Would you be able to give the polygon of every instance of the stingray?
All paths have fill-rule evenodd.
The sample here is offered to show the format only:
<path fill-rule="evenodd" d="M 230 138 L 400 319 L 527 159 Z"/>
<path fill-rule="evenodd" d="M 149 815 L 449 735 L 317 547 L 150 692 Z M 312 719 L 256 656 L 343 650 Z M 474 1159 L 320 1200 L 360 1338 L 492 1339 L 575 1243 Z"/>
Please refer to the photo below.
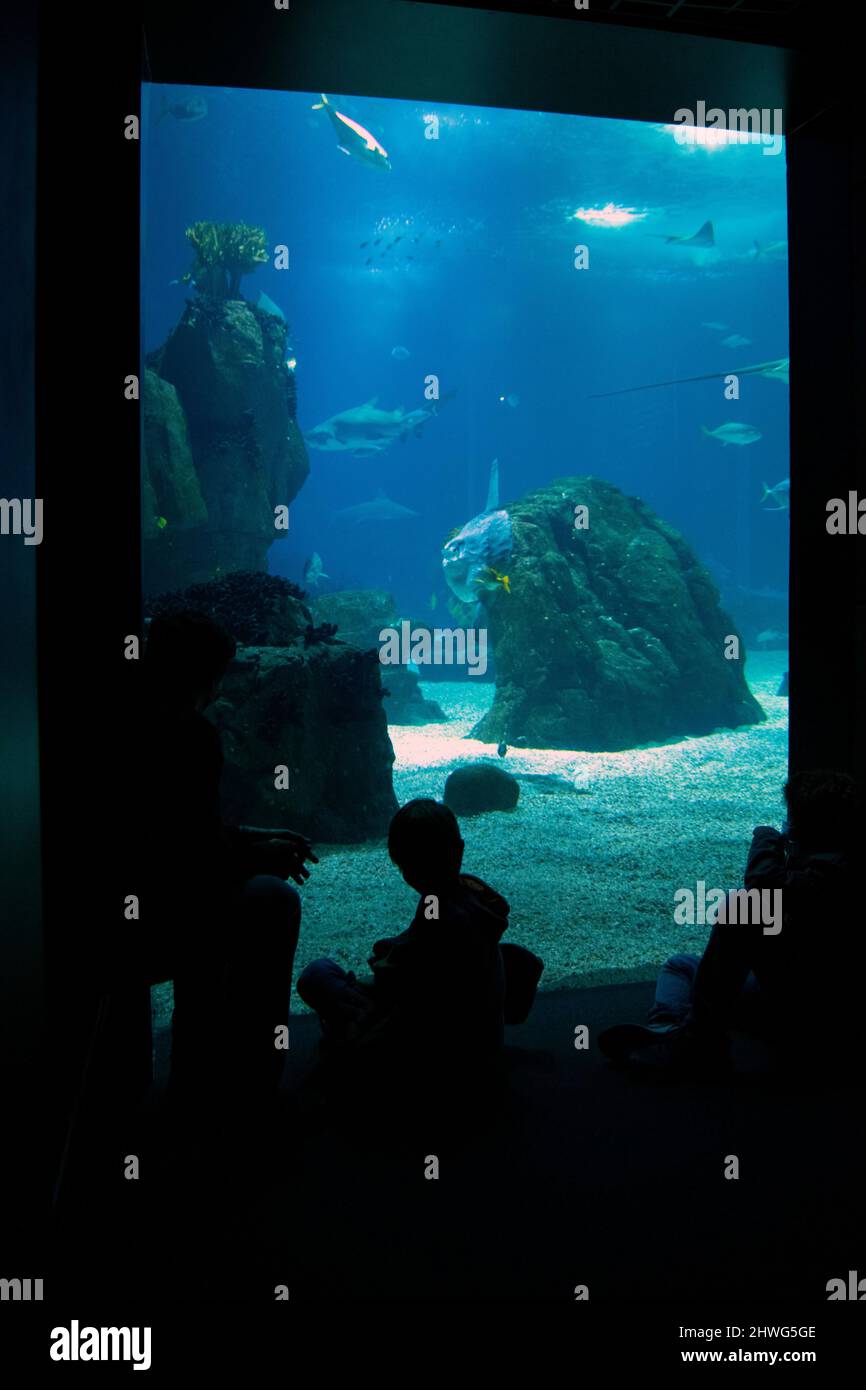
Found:
<path fill-rule="evenodd" d="M 726 377 L 730 375 L 758 374 L 788 384 L 789 378 L 789 358 L 785 357 L 749 366 L 733 368 L 729 367 L 722 371 L 685 378 L 675 379 L 654 383 L 650 383 L 603 393 L 594 393 L 587 398 L 595 399 L 624 394 L 667 386 Z"/>
<path fill-rule="evenodd" d="M 565 792 L 575 795 L 591 795 L 590 791 L 585 788 L 580 788 L 563 776 L 552 774 L 524 773 L 519 772 L 514 775 L 520 780 L 532 782 L 540 792 L 547 794 L 555 792 Z"/>

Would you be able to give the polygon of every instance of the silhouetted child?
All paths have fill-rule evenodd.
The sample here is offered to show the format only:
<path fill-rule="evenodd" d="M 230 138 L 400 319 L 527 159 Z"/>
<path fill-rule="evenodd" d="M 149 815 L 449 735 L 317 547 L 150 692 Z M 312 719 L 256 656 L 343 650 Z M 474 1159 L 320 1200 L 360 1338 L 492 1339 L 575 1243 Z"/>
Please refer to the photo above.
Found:
<path fill-rule="evenodd" d="M 234 1096 L 265 1097 L 278 1083 L 286 1051 L 275 1048 L 276 1028 L 287 1024 L 292 970 L 300 923 L 300 898 L 286 878 L 302 883 L 309 875 L 304 860 L 316 860 L 306 838 L 293 832 L 224 826 L 221 819 L 219 788 L 223 759 L 218 731 L 204 716 L 235 653 L 235 641 L 206 615 L 190 611 L 154 617 L 149 627 L 132 747 L 139 750 L 134 768 L 132 845 L 134 864 L 128 883 L 140 900 L 140 920 L 125 932 L 121 950 L 111 947 L 112 960 L 122 978 L 145 983 L 174 980 L 171 1092 L 196 1097 L 234 1081 Z"/>
<path fill-rule="evenodd" d="M 529 1013 L 544 963 L 522 947 L 498 944 L 508 925 L 509 907 L 505 899 L 481 879 L 461 873 L 464 847 L 455 815 L 445 805 L 426 798 L 409 802 L 396 813 L 389 828 L 388 853 L 406 881 L 420 896 L 411 925 L 397 936 L 375 941 L 368 961 L 373 982 L 365 985 L 328 958 L 315 961 L 304 970 L 296 986 L 303 1000 L 319 1014 L 324 1029 L 323 1052 L 340 1066 L 362 1066 L 369 1081 L 411 1079 L 421 1084 L 473 1077 L 498 1058 L 503 1042 L 503 1022 L 521 1022 Z"/>
<path fill-rule="evenodd" d="M 853 894 L 851 855 L 859 824 L 859 795 L 853 778 L 835 771 L 819 770 L 794 774 L 783 789 L 789 817 L 781 831 L 769 826 L 755 827 L 744 877 L 745 889 L 761 892 L 762 915 L 746 911 L 745 895 L 729 894 L 721 908 L 702 958 L 689 954 L 673 955 L 662 968 L 648 1025 L 622 1024 L 600 1033 L 599 1046 L 613 1060 L 658 1076 L 726 1075 L 730 1068 L 728 1029 L 740 1021 L 762 1033 L 783 1050 L 780 1060 L 809 1069 L 826 1053 L 826 1043 L 844 1060 L 839 1044 L 854 1015 L 862 989 L 863 932 Z M 769 916 L 779 904 L 778 920 Z"/>

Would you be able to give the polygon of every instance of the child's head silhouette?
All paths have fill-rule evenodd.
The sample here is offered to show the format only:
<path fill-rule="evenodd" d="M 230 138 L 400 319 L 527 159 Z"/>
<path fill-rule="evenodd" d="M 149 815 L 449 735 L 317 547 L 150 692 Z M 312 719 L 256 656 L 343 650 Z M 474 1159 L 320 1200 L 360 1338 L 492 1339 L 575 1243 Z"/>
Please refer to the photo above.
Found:
<path fill-rule="evenodd" d="M 221 626 L 204 613 L 192 610 L 155 615 L 149 626 L 143 666 L 151 688 L 160 698 L 171 703 L 200 710 L 206 707 L 215 696 L 219 683 L 236 652 L 236 642 Z"/>
<path fill-rule="evenodd" d="M 456 817 L 448 807 L 431 799 L 417 799 L 407 803 L 394 816 L 389 827 L 388 846 L 390 857 L 400 870 L 405 881 L 419 893 L 443 891 L 454 884 L 461 870 L 464 847 Z"/>

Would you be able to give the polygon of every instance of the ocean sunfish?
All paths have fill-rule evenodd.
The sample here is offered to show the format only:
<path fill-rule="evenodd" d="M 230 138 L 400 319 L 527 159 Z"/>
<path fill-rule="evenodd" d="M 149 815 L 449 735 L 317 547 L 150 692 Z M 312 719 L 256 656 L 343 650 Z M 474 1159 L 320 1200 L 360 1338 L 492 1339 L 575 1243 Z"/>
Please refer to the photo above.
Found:
<path fill-rule="evenodd" d="M 466 603 L 477 603 L 485 590 L 485 581 L 492 572 L 501 573 L 509 566 L 512 549 L 512 525 L 507 511 L 499 509 L 499 486 L 498 459 L 494 459 L 491 467 L 486 507 L 484 512 L 474 517 L 446 542 L 442 550 L 442 563 L 444 576 L 455 597 Z"/>

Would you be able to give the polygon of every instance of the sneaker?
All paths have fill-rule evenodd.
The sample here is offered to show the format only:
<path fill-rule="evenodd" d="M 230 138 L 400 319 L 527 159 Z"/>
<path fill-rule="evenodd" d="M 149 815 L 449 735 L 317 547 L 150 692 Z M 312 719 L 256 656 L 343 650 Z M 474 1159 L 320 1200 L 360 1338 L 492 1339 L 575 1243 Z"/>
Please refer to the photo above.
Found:
<path fill-rule="evenodd" d="M 645 1076 L 661 1080 L 725 1080 L 733 1075 L 728 1038 L 724 1035 L 702 1033 L 685 1025 L 666 1026 L 664 1032 L 640 1043 L 626 1054 L 623 1060 L 631 1069 Z"/>
<path fill-rule="evenodd" d="M 650 1046 L 666 1036 L 679 1025 L 671 1023 L 643 1025 L 630 1023 L 612 1026 L 600 1033 L 598 1039 L 599 1047 L 608 1059 L 617 1063 L 625 1063 L 631 1053 L 638 1049 Z"/>

